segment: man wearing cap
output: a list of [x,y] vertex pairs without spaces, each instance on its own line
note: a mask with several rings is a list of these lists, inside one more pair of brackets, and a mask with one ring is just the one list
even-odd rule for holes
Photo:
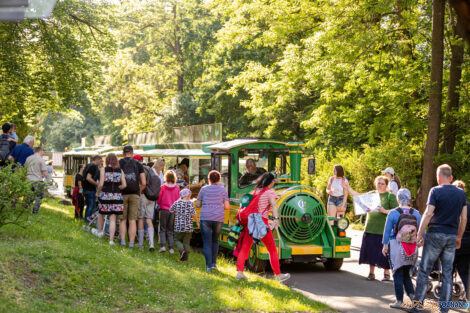
[[147,197],[147,194],[150,198],[151,196],[147,190],[155,184],[160,185],[160,179],[154,168],[151,168],[143,164],[143,158],[141,154],[136,154],[133,158],[143,165],[144,173],[146,178],[146,182],[148,182],[147,189],[142,192],[140,199],[139,213],[138,222],[138,242],[139,248],[143,248],[144,236],[145,231],[144,224],[144,218],[147,225],[149,244],[149,251],[154,251],[154,232],[153,221],[154,211],[156,204],[156,199],[152,200]]
[[389,191],[395,195],[397,195],[398,190],[401,188],[401,184],[399,179],[394,170],[392,167],[389,167],[382,171],[382,173],[388,178],[389,182],[388,187]]
[[[443,164],[437,168],[436,175],[439,186],[433,187],[429,193],[426,210],[421,221],[417,237],[419,247],[423,245],[423,234],[426,228],[429,226],[424,244],[422,258],[418,272],[416,289],[413,303],[416,306],[422,306],[427,292],[429,276],[432,268],[437,260],[440,259],[442,268],[442,286],[440,299],[439,303],[448,304],[451,299],[452,294],[453,276],[453,266],[455,254],[455,250],[460,248],[462,237],[465,230],[467,215],[466,196],[463,190],[451,184],[453,178],[451,168],[448,164]],[[449,311],[449,306],[445,305],[441,307],[441,312],[445,313]],[[406,311],[419,313],[419,307],[414,307]]]
[[129,222],[129,228],[128,232],[129,238],[129,247],[133,249],[136,233],[136,223],[139,214],[140,196],[146,185],[146,180],[142,164],[133,158],[133,146],[128,145],[123,148],[123,158],[119,160],[119,164],[125,175],[127,186],[122,192],[124,205],[124,210],[122,215],[120,215],[120,223],[119,228],[121,241],[121,245],[125,246],[126,244],[127,222]]

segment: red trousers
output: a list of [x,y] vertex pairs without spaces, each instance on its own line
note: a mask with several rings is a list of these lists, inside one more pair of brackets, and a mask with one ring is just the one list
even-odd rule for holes
[[[269,231],[265,236],[265,237],[261,240],[266,247],[269,253],[271,266],[275,275],[280,274],[280,265],[279,260],[278,253],[274,239],[271,229]],[[244,265],[249,256],[249,253],[253,243],[253,238],[248,233],[248,229],[244,227],[243,232],[246,232],[243,237],[240,251],[238,252],[237,263],[237,271],[244,271]]]

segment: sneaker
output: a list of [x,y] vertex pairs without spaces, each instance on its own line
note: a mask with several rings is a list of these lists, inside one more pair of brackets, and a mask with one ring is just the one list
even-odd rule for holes
[[104,232],[97,232],[97,236],[98,238],[102,238],[104,236]]
[[174,249],[172,248],[169,249],[169,254],[174,254]]
[[392,308],[396,309],[400,309],[404,308],[402,306],[403,302],[401,301],[395,301],[395,302],[390,304],[389,307]]
[[166,252],[166,248],[165,247],[161,247],[159,250],[160,253],[165,252]]
[[205,270],[206,272],[211,273],[212,271],[212,269],[208,267],[206,267]]
[[218,271],[218,270],[217,266],[213,266],[211,267],[212,271]]
[[380,281],[386,282],[387,281],[391,281],[390,275],[388,274],[384,274],[384,276],[382,280]]
[[375,280],[375,274],[372,274],[370,273],[367,278],[367,280],[371,281],[374,280]]
[[285,273],[283,274],[275,275],[275,280],[280,281],[278,282],[282,282],[288,280],[290,278],[290,274],[289,273]]
[[248,277],[246,276],[241,272],[237,272],[237,275],[235,276],[235,280],[248,280]]
[[180,254],[180,261],[186,261],[188,258],[188,252],[186,250],[182,250],[182,252]]
[[115,245],[114,241],[109,241],[109,245]]
[[149,251],[152,252],[155,250],[154,246],[152,245],[149,246]]

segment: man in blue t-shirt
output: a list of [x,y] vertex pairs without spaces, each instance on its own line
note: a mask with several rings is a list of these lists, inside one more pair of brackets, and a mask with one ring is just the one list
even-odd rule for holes
[[32,136],[27,136],[21,145],[18,145],[12,150],[11,155],[14,160],[14,163],[19,164],[24,167],[25,162],[28,157],[34,154],[33,145],[34,147],[34,137]]
[[[465,230],[467,215],[466,196],[464,191],[451,184],[452,178],[452,171],[449,165],[445,164],[438,167],[436,175],[439,186],[433,187],[430,191],[426,210],[422,218],[417,238],[419,247],[423,245],[423,234],[426,228],[429,225],[424,243],[423,253],[417,279],[417,285],[414,298],[415,303],[423,304],[426,295],[428,284],[428,278],[431,270],[438,258],[440,259],[442,268],[442,287],[440,299],[440,303],[446,304],[451,300],[452,290],[452,276],[455,250],[460,248],[462,237]],[[447,313],[450,306],[443,305],[440,312]],[[418,307],[414,307],[408,312],[419,312]]]

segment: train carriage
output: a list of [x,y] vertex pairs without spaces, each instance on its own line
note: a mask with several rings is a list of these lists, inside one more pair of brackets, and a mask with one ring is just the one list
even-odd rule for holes
[[[225,217],[220,239],[221,246],[228,249],[235,249],[228,242],[228,234],[232,226],[236,224],[236,215],[241,203],[248,199],[246,195],[252,193],[256,176],[266,171],[274,172],[278,178],[274,187],[279,197],[277,202],[280,216],[280,228],[273,232],[278,249],[280,261],[284,263],[297,262],[323,262],[326,268],[336,270],[341,267],[344,258],[350,257],[350,240],[345,231],[349,224],[346,218],[331,218],[327,216],[325,206],[312,188],[301,185],[301,164],[304,144],[298,143],[286,143],[269,140],[254,140],[237,140],[216,144],[208,147],[211,151],[211,167],[221,172],[222,179],[229,195],[231,208]],[[269,255],[263,243],[252,246],[247,266],[253,271],[264,271],[269,259]],[[256,164],[256,173],[246,179],[245,167],[247,163]],[[315,160],[311,159],[308,166],[313,170]]]

